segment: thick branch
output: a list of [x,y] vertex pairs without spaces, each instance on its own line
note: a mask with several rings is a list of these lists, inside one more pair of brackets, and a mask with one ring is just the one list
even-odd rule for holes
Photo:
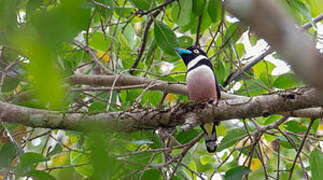
[[317,107],[315,108],[311,108],[303,109],[291,112],[289,112],[289,115],[295,117],[307,117],[313,119],[322,118],[323,116],[323,109],[321,107]]
[[317,78],[321,76],[321,70],[323,66],[323,56],[315,47],[315,45],[311,38],[300,29],[296,27],[294,22],[290,20],[289,16],[280,8],[276,5],[277,3],[270,0],[226,0],[225,5],[230,12],[245,23],[253,27],[253,29],[258,35],[266,40],[271,46],[277,52],[290,64],[295,71],[304,81],[317,88],[323,93],[323,78]]
[[139,107],[127,111],[91,114],[87,113],[69,113],[40,110],[30,108],[26,108],[2,102],[0,102],[0,117],[2,121],[12,123],[17,123],[33,127],[38,127],[58,129],[83,130],[87,130],[93,126],[101,128],[103,130],[132,131],[142,129],[155,129],[159,127],[172,127],[185,124],[185,120],[189,118],[192,127],[202,123],[227,120],[238,118],[265,116],[276,113],[281,113],[301,109],[321,106],[323,104],[317,98],[317,94],[315,90],[311,88],[301,88],[268,95],[262,95],[250,98],[245,97],[220,101],[216,106],[208,102],[179,104],[177,106],[165,109],[152,109]]

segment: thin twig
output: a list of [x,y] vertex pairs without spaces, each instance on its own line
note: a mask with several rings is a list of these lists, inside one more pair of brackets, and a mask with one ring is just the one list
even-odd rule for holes
[[[144,31],[142,37],[141,43],[138,56],[137,57],[137,58],[131,68],[133,69],[137,67],[140,61],[146,47],[147,40],[148,38],[148,34],[151,26],[154,19],[160,12],[161,11],[157,11],[151,16],[153,17],[150,17],[144,29]],[[130,71],[130,74],[133,74],[133,71]]]
[[135,14],[140,14],[140,16],[146,15],[152,12],[153,11],[162,9],[169,4],[175,1],[176,0],[169,0],[164,3],[154,8],[144,12],[140,11]]
[[200,40],[200,31],[202,20],[203,14],[199,16],[198,24],[197,28],[196,37],[195,46],[200,47],[199,38]]
[[277,151],[278,149],[277,162],[277,180],[281,179],[279,178],[280,176],[280,170],[279,172],[280,168],[280,140],[278,139],[277,138],[278,147]]
[[48,168],[42,169],[41,171],[47,170],[50,171],[58,169],[59,169],[74,168],[83,166],[90,165],[90,163],[82,163],[84,164],[69,165],[63,166],[59,166]]
[[[314,119],[311,119],[311,120],[308,127],[304,137],[298,150],[295,158],[291,168],[290,170],[289,177],[288,179],[291,180],[293,172],[297,159],[299,156],[301,152],[306,141],[306,139],[310,131],[314,121]],[[306,179],[309,179],[308,175],[306,173],[304,174]]]

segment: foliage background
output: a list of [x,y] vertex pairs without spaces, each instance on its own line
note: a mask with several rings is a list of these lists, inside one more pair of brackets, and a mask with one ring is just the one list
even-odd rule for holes
[[[122,89],[70,84],[67,78],[78,73],[90,75],[123,74],[184,84],[185,80],[185,67],[173,49],[179,47],[185,48],[193,44],[201,46],[207,53],[214,67],[219,83],[223,85],[223,91],[245,96],[254,96],[305,86],[291,69],[285,74],[273,75],[275,64],[262,58],[258,63],[233,80],[230,76],[249,63],[252,58],[248,55],[241,37],[253,46],[260,42],[250,27],[243,25],[226,11],[219,0],[59,0],[0,0],[0,68],[1,72],[0,97],[3,102],[31,108],[69,112],[93,113],[123,111],[139,107],[151,107],[155,108],[168,107],[189,100],[186,96],[156,91],[149,91],[149,84],[142,88],[126,86]],[[0,122],[0,178],[11,179],[22,177],[31,177],[35,179],[210,179],[236,179],[243,175],[251,179],[277,178],[287,179],[293,171],[293,179],[309,178],[318,179],[321,174],[320,169],[323,165],[322,144],[322,126],[320,121],[304,117],[288,118],[277,128],[261,134],[257,134],[259,127],[269,125],[285,116],[278,114],[274,114],[266,117],[239,119],[223,122],[217,129],[221,141],[216,154],[208,154],[205,149],[203,140],[199,126],[184,133],[180,128],[169,130],[163,128],[152,130],[143,130],[129,133],[106,130],[97,132],[63,130],[38,128]],[[285,0],[275,2],[291,14],[298,24],[310,23],[313,27],[307,31],[316,43],[322,43],[323,35],[317,33],[317,26],[312,18],[323,13],[323,4],[321,0]],[[273,52],[272,59],[282,59],[277,53]],[[250,134],[254,135],[255,145],[252,144]],[[301,152],[298,161],[296,153]]]

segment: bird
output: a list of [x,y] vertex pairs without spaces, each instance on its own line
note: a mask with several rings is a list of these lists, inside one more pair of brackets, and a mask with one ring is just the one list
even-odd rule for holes
[[[220,85],[219,87],[216,75],[214,73],[214,69],[212,65],[205,52],[201,49],[195,46],[191,46],[185,49],[179,48],[174,48],[177,54],[183,61],[187,68],[186,73],[186,80],[188,92],[189,99],[193,101],[210,100],[215,101],[216,104],[221,97]],[[205,134],[205,142],[206,148],[209,153],[213,153],[216,151],[217,145],[216,126],[220,124],[217,123],[207,123],[200,125]]]

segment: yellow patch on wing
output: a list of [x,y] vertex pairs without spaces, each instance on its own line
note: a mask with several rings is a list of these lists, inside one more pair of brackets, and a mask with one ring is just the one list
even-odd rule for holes
[[207,132],[208,135],[211,136],[213,128],[213,123],[206,123],[208,124],[204,124],[203,126]]

